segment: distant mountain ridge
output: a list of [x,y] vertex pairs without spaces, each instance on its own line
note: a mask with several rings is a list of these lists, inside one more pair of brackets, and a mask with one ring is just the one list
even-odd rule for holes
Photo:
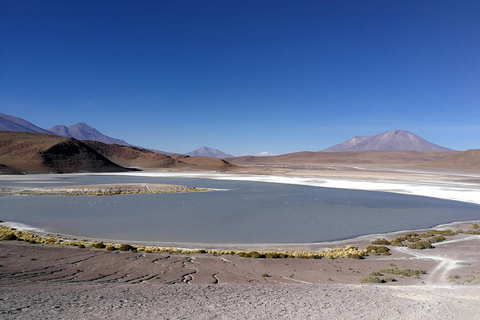
[[47,129],[50,133],[64,137],[69,137],[74,138],[78,140],[90,140],[97,141],[109,144],[115,144],[127,146],[133,146],[123,140],[113,138],[105,135],[100,132],[94,128],[90,126],[85,123],[76,123],[78,124],[68,126],[62,125],[57,125],[49,129]]
[[201,147],[201,148],[191,151],[185,154],[194,157],[210,157],[223,159],[228,158],[234,158],[234,156],[230,154],[225,153],[217,149],[210,148],[205,146]]
[[90,140],[97,141],[109,144],[117,144],[127,146],[133,146],[123,140],[113,138],[103,134],[94,128],[84,123],[78,123],[74,125],[67,126],[63,125],[57,125],[49,129],[43,129],[26,120],[6,114],[0,113],[0,131],[10,131],[23,132],[38,133],[53,134],[58,136],[74,138],[78,140]]
[[39,127],[23,119],[6,114],[0,113],[0,131],[9,131],[24,132],[39,133],[43,133],[52,134],[46,130]]
[[358,136],[344,142],[323,150],[321,152],[335,152],[356,151],[379,150],[390,151],[401,150],[424,151],[448,151],[452,149],[440,146],[424,139],[408,131],[400,130],[391,131],[385,132],[370,136]]

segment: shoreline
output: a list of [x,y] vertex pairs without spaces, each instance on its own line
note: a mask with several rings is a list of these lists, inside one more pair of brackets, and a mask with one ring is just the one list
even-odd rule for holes
[[[362,183],[355,180],[342,178],[334,179],[317,176],[299,176],[261,175],[206,172],[169,172],[146,171],[142,172],[112,173],[97,173],[89,174],[85,173],[67,174],[72,176],[83,175],[101,175],[155,177],[200,178],[222,180],[245,181],[252,181],[321,187],[380,192],[387,192],[428,197],[452,201],[457,201],[476,205],[480,205],[480,186],[470,187],[463,184],[463,188],[443,182],[451,188],[450,192],[439,193],[435,191],[438,186],[433,184],[426,185],[424,181],[417,185],[412,181],[405,182],[391,181],[384,181],[378,182],[370,179],[363,179]],[[61,234],[62,237],[77,238],[114,243],[131,243],[146,246],[171,247],[190,250],[198,249],[237,250],[247,249],[256,250],[301,250],[305,248],[312,248],[312,250],[319,250],[323,248],[330,248],[334,245],[345,245],[368,241],[380,237],[388,237],[397,234],[412,232],[419,232],[436,228],[442,229],[469,222],[469,221],[456,220],[448,223],[433,224],[429,227],[360,235],[355,237],[329,241],[300,243],[197,243],[160,241],[140,241],[120,239],[110,239],[98,237],[87,237],[80,235]],[[169,188],[180,189],[172,192],[181,192],[187,188],[197,192],[204,191],[212,191],[211,189],[195,188],[188,188],[183,186],[141,183],[133,184],[113,184],[82,186],[65,186],[34,188],[28,188],[29,190],[40,189],[65,191],[67,189],[72,190],[77,189],[98,190],[99,186],[105,188],[112,186],[120,187],[125,186],[151,185],[159,188],[162,193]],[[28,225],[11,221],[7,221],[0,224],[13,227],[19,229],[44,235],[58,232],[38,229]],[[429,190],[431,194],[427,196],[418,190]],[[478,194],[478,198],[472,197]],[[475,223],[478,220],[470,220]],[[433,188],[434,192],[429,189]]]
[[[480,219],[475,220],[457,221],[435,225],[426,228],[410,229],[381,233],[368,234],[346,239],[320,242],[302,243],[256,243],[252,244],[232,243],[223,244],[217,243],[201,243],[169,242],[139,241],[120,239],[111,239],[105,238],[89,237],[59,233],[57,237],[60,238],[64,237],[68,239],[83,239],[87,241],[103,242],[118,245],[122,243],[127,243],[131,245],[145,246],[163,248],[173,248],[183,250],[252,250],[267,251],[271,250],[284,251],[304,251],[307,247],[311,251],[324,250],[338,247],[334,246],[345,246],[369,242],[381,238],[393,238],[402,234],[427,232],[433,230],[445,230],[457,228],[464,225],[479,223]],[[33,233],[43,237],[58,233],[53,232],[49,232],[21,223],[9,221],[1,221],[0,226],[9,227],[19,231],[24,231]]]

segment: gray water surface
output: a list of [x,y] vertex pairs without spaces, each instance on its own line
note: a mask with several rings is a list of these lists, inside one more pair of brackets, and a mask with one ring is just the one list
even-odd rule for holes
[[226,181],[209,179],[83,175],[41,175],[48,177],[43,180],[38,177],[32,180],[0,181],[0,186],[35,186],[129,183],[140,182],[174,184],[196,187],[223,189],[228,191],[192,193],[119,195],[113,196],[0,196],[0,219],[22,223],[51,232],[83,237],[137,241],[184,243],[250,244],[257,243],[312,243],[348,239],[363,235],[424,228],[456,221],[466,221],[480,219],[480,205],[416,196],[387,193],[244,181]]

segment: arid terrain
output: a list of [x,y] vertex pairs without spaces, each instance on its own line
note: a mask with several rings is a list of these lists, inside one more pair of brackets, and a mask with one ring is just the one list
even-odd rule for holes
[[[477,319],[480,315],[480,268],[480,235],[459,234],[435,245],[435,249],[417,250],[404,247],[391,247],[391,256],[369,254],[365,259],[286,259],[247,258],[234,255],[193,254],[189,255],[158,253],[108,251],[90,248],[65,248],[51,245],[31,244],[15,241],[1,241],[0,313],[3,319],[28,319],[34,317],[57,319],[140,318],[233,319],[247,318],[276,319],[309,319],[330,318],[353,319]],[[360,282],[373,276],[382,279],[394,278],[394,282],[378,284]],[[447,226],[451,229],[472,230],[472,223]],[[365,239],[354,244],[366,248],[372,239]],[[386,235],[386,239],[393,240],[397,235]]]
[[14,174],[29,173],[42,173],[89,172],[124,172],[142,169],[154,169],[167,168],[173,170],[225,170],[237,168],[236,166],[218,158],[198,157],[190,157],[181,155],[171,156],[136,147],[102,143],[97,141],[81,141],[73,138],[61,137],[55,135],[39,133],[0,131],[0,173]]

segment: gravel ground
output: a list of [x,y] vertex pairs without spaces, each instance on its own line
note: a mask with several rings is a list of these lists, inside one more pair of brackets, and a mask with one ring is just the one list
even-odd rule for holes
[[5,287],[0,288],[0,315],[2,319],[162,319],[403,319],[480,319],[478,288],[473,287],[442,288],[434,287],[388,287],[373,285],[280,285],[190,285],[186,284],[168,285],[100,285],[41,284],[37,285]]

